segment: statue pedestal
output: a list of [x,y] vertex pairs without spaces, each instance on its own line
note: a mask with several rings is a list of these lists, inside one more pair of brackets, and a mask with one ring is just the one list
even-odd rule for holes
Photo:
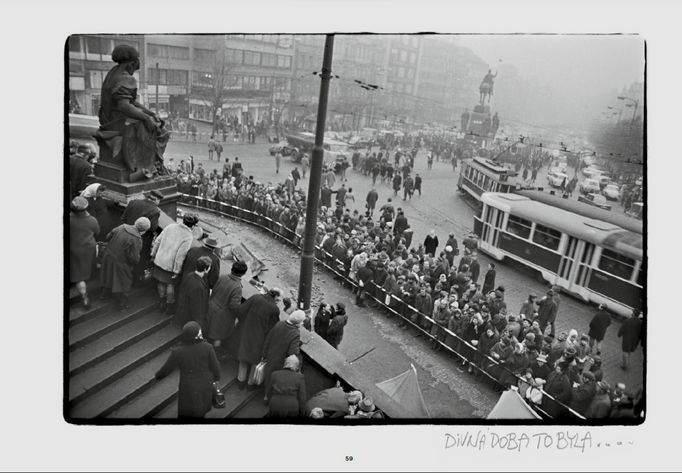
[[155,190],[163,194],[164,198],[159,204],[159,208],[169,215],[173,220],[176,216],[177,205],[180,195],[177,191],[176,181],[173,177],[162,176],[151,179],[147,179],[132,183],[128,182],[129,171],[116,163],[101,161],[95,164],[95,176],[89,178],[88,184],[96,182],[106,186],[105,197],[125,205],[132,200],[144,198],[143,192]]

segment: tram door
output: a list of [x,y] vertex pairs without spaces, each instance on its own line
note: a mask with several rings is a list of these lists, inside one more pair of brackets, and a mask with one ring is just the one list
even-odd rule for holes
[[493,247],[498,247],[500,229],[501,229],[504,220],[505,212],[493,207],[486,205],[483,215],[483,225],[481,235],[482,243],[487,244]]
[[586,288],[590,280],[592,262],[596,248],[595,244],[582,241],[580,241],[576,253],[576,266],[572,276],[570,279],[571,282],[569,288],[574,290],[576,292],[580,293],[582,288]]
[[556,284],[567,289],[570,289],[571,282],[575,267],[575,259],[578,252],[582,247],[583,241],[569,235],[566,246],[561,258],[557,274],[557,279]]

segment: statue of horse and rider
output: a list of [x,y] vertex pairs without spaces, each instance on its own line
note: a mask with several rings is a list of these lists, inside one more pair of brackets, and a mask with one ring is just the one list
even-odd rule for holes
[[487,74],[486,74],[481,83],[479,88],[480,96],[480,104],[484,105],[486,96],[489,104],[493,93],[494,79],[498,73],[492,74],[490,68]]

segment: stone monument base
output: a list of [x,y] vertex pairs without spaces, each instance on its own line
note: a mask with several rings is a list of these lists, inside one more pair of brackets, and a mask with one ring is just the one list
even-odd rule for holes
[[101,161],[95,164],[95,175],[89,177],[88,184],[96,182],[106,186],[107,190],[104,194],[105,197],[125,205],[132,200],[144,198],[143,192],[155,190],[161,193],[164,197],[158,207],[174,220],[177,214],[177,205],[180,195],[177,191],[176,180],[169,176],[161,176],[151,179],[145,179],[134,183],[126,182],[130,172],[115,163]]

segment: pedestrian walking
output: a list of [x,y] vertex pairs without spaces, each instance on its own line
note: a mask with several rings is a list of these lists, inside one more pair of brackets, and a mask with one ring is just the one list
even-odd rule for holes
[[588,334],[589,338],[589,345],[592,350],[596,350],[596,355],[601,355],[601,346],[607,329],[611,324],[611,319],[610,314],[606,311],[607,308],[605,304],[600,304],[597,312],[590,321]]
[[212,135],[211,135],[207,145],[208,145],[208,159],[211,160],[213,159],[213,154],[215,150],[216,144],[214,140],[214,136]]
[[206,319],[208,311],[208,302],[210,290],[205,278],[211,268],[211,259],[206,256],[202,256],[196,262],[195,268],[193,272],[185,275],[182,280],[179,293],[177,308],[174,319],[174,322],[181,327],[186,323],[190,321],[196,321],[202,328],[202,330],[206,328]]
[[422,193],[422,191],[421,193],[422,181],[422,177],[417,173],[415,174],[414,183],[414,192],[418,191],[419,193],[420,198]]
[[230,274],[225,274],[220,276],[213,289],[209,298],[206,335],[212,342],[216,349],[220,348],[223,342],[227,340],[234,330],[242,302],[242,296],[243,288],[241,279],[248,270],[247,264],[241,261],[235,261],[231,268]]
[[269,332],[266,337],[263,345],[262,358],[266,363],[264,374],[264,384],[266,395],[266,402],[268,399],[267,393],[271,387],[271,374],[275,371],[282,369],[286,358],[293,355],[299,357],[301,344],[300,333],[300,328],[307,317],[303,310],[296,310],[290,314],[286,321],[278,321]]
[[182,223],[174,223],[167,226],[153,243],[151,254],[154,263],[152,274],[157,281],[157,289],[159,297],[159,310],[172,314],[175,310],[175,286],[178,282],[184,260],[193,240],[192,228],[198,223],[198,218],[191,214],[184,214]]
[[375,187],[371,187],[373,188],[368,192],[366,199],[367,207],[367,215],[372,218],[376,203],[378,200],[378,194]]
[[141,217],[136,220],[134,225],[122,224],[111,231],[106,238],[108,243],[103,258],[100,278],[103,290],[105,295],[112,294],[117,298],[117,304],[119,311],[128,308],[128,299],[133,283],[133,269],[139,260],[142,246],[142,237],[151,227],[150,221],[145,217]]
[[220,258],[217,253],[218,249],[218,243],[216,239],[210,236],[203,239],[201,246],[194,246],[189,249],[184,260],[180,280],[181,281],[188,275],[193,273],[196,269],[196,264],[199,258],[206,256],[210,258],[211,262],[211,268],[205,278],[209,289],[212,289],[217,281],[220,274]]
[[538,321],[540,325],[540,331],[544,334],[547,326],[550,325],[551,329],[550,333],[551,337],[555,335],[555,325],[558,307],[554,299],[554,292],[551,288],[544,297],[537,302],[538,308]]
[[215,144],[215,150],[217,157],[216,161],[217,160],[219,162],[221,158],[221,155],[224,149],[221,143],[217,142]]
[[90,280],[95,270],[97,245],[95,237],[99,232],[99,226],[96,219],[87,213],[88,202],[85,197],[77,196],[72,201],[70,207],[70,259],[69,272],[70,282],[75,284],[83,302],[83,306],[86,310],[90,308],[90,302],[87,290],[87,281]]
[[310,165],[309,157],[308,157],[307,153],[304,153],[302,158],[301,159],[302,173],[302,177],[305,178],[309,169]]
[[433,162],[434,158],[432,153],[430,152],[428,152],[427,157],[427,169],[431,170],[433,165]]
[[353,188],[348,188],[348,190],[345,195],[344,198],[344,207],[349,208],[351,202],[352,202],[354,206],[355,202],[355,198],[353,192]]
[[282,296],[282,291],[277,288],[272,288],[265,294],[256,294],[250,297],[242,306],[240,310],[240,318],[241,330],[237,357],[239,362],[237,381],[240,389],[247,387],[252,390],[258,388],[249,382],[252,378],[256,365],[262,360],[263,348],[267,334],[279,320],[280,310],[278,306]]
[[158,206],[164,196],[159,191],[153,190],[143,194],[145,198],[132,200],[128,203],[124,212],[121,218],[122,222],[129,225],[134,225],[138,218],[145,217],[150,221],[150,229],[142,235],[142,246],[140,252],[140,257],[133,269],[133,286],[141,284],[144,280],[144,273],[150,266],[151,261],[150,257],[153,239],[156,235],[158,228],[158,223],[160,215],[160,210]]
[[399,173],[396,173],[393,179],[393,184],[394,196],[397,196],[400,189],[402,183],[402,179]]
[[405,177],[404,181],[403,186],[404,195],[403,200],[411,199],[413,191],[413,188],[414,182],[411,176],[409,174]]
[[220,367],[213,347],[203,340],[200,325],[195,322],[189,322],[182,327],[181,345],[173,349],[169,357],[162,367],[154,374],[157,380],[163,379],[176,369],[180,370],[178,393],[178,418],[202,418],[212,407],[213,385],[220,380]]
[[278,174],[280,169],[281,162],[282,156],[281,152],[278,150],[275,154],[275,158],[276,174]]
[[437,237],[435,229],[432,229],[425,239],[423,244],[426,253],[428,254],[433,258],[435,255],[436,250],[439,244],[438,237]]
[[494,263],[489,263],[488,269],[485,276],[483,285],[482,289],[482,293],[485,297],[492,291],[495,286],[496,272]]
[[625,370],[629,369],[630,355],[635,351],[642,340],[643,318],[643,313],[638,310],[634,310],[630,317],[623,322],[618,332],[618,337],[622,337],[622,360],[621,369]]

